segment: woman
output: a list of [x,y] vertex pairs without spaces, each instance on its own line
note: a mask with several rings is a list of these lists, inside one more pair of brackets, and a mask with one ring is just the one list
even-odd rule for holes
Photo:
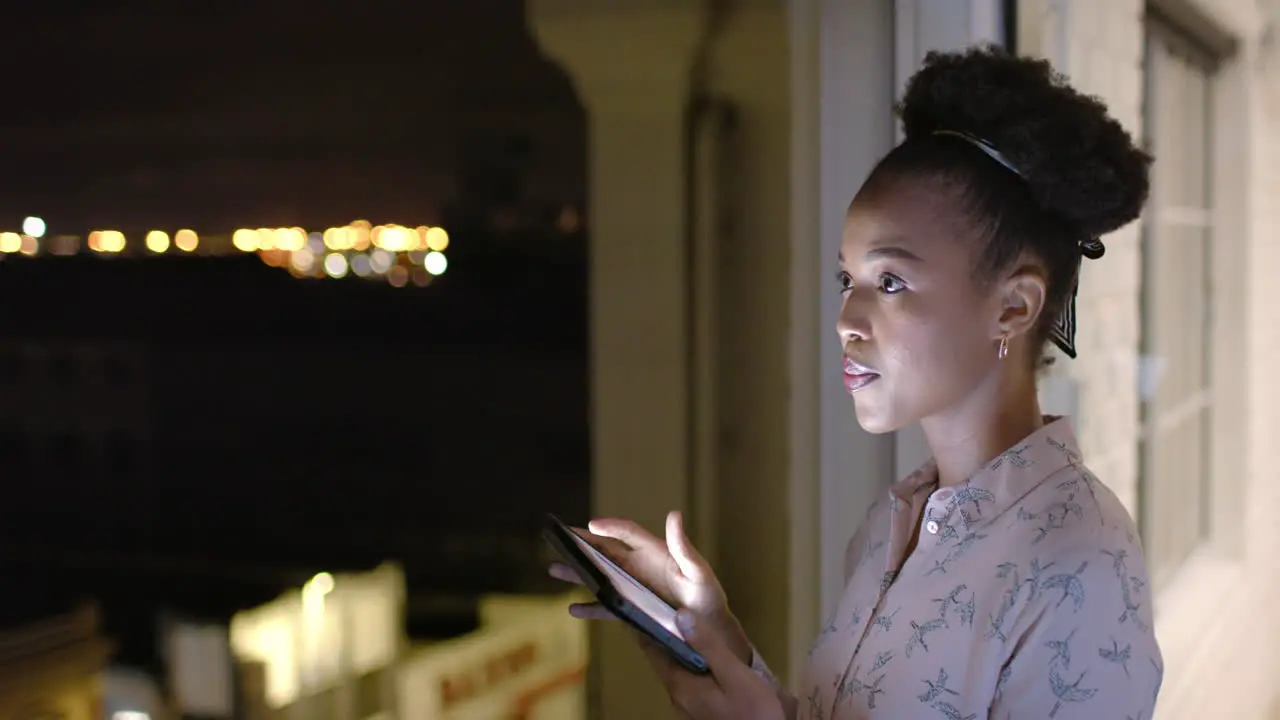
[[[1161,683],[1162,659],[1153,631],[1146,570],[1133,522],[1117,498],[1083,466],[1068,420],[1041,416],[1035,385],[1049,341],[1074,358],[1074,304],[1080,263],[1104,254],[1098,237],[1136,219],[1147,195],[1149,160],[1099,101],[1076,94],[1042,61],[1014,58],[989,48],[961,53],[931,54],[910,83],[899,109],[907,138],[877,165],[848,209],[837,275],[843,303],[837,329],[845,353],[844,379],[863,429],[883,434],[920,421],[934,458],[873,504],[846,552],[847,585],[838,607],[815,641],[797,699],[778,688],[735,621],[713,572],[689,545],[677,513],[669,517],[665,543],[626,520],[600,520],[589,525],[604,549],[679,606],[691,643],[708,655],[713,677],[694,677],[673,667],[659,650],[648,651],[675,704],[694,718],[1125,718],[1150,718]],[[600,617],[597,607],[573,607],[579,617]],[[552,574],[574,580],[562,566]]]

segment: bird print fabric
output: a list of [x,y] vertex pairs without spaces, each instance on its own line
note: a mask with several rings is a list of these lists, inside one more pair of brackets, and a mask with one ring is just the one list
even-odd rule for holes
[[[992,461],[961,486],[938,488],[936,468],[931,462],[893,486],[870,510],[846,551],[846,588],[834,614],[826,621],[814,643],[798,696],[787,703],[801,720],[858,720],[878,718],[937,718],[941,720],[1151,718],[1162,680],[1163,662],[1153,631],[1147,572],[1133,522],[1120,501],[1084,467],[1068,420],[1047,417],[1045,426]],[[906,552],[917,523],[920,527],[915,551]],[[766,665],[757,657],[755,669],[772,681]]]

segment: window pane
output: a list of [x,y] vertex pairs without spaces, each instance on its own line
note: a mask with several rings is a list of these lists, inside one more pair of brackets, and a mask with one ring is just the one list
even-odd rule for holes
[[1171,39],[1164,29],[1154,25],[1148,36],[1146,67],[1146,135],[1156,160],[1152,173],[1152,196],[1144,221],[1143,240],[1141,346],[1143,372],[1141,405],[1143,432],[1139,454],[1141,510],[1140,522],[1154,580],[1161,583],[1172,573],[1207,535],[1210,442],[1209,424],[1212,402],[1209,366],[1211,307],[1210,267],[1212,234],[1208,177],[1211,164],[1209,139],[1211,79],[1205,65],[1184,43]]

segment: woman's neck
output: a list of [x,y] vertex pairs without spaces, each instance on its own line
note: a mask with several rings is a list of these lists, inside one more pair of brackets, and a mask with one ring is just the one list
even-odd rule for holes
[[940,486],[950,486],[965,482],[986,464],[1044,425],[1033,378],[1021,382],[1005,384],[997,377],[989,388],[979,388],[965,403],[949,412],[925,419],[921,423],[930,449],[937,465]]

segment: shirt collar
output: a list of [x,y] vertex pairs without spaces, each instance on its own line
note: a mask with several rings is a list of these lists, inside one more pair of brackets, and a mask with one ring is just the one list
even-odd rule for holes
[[[1045,416],[1042,427],[989,462],[965,482],[953,487],[944,505],[945,510],[933,519],[941,523],[950,524],[960,519],[966,527],[980,520],[997,517],[1017,502],[1042,481],[1064,467],[1079,466],[1081,457],[1077,441],[1068,417]],[[912,506],[914,497],[923,491],[934,492],[938,483],[938,473],[934,459],[930,460],[890,488],[891,507]]]

